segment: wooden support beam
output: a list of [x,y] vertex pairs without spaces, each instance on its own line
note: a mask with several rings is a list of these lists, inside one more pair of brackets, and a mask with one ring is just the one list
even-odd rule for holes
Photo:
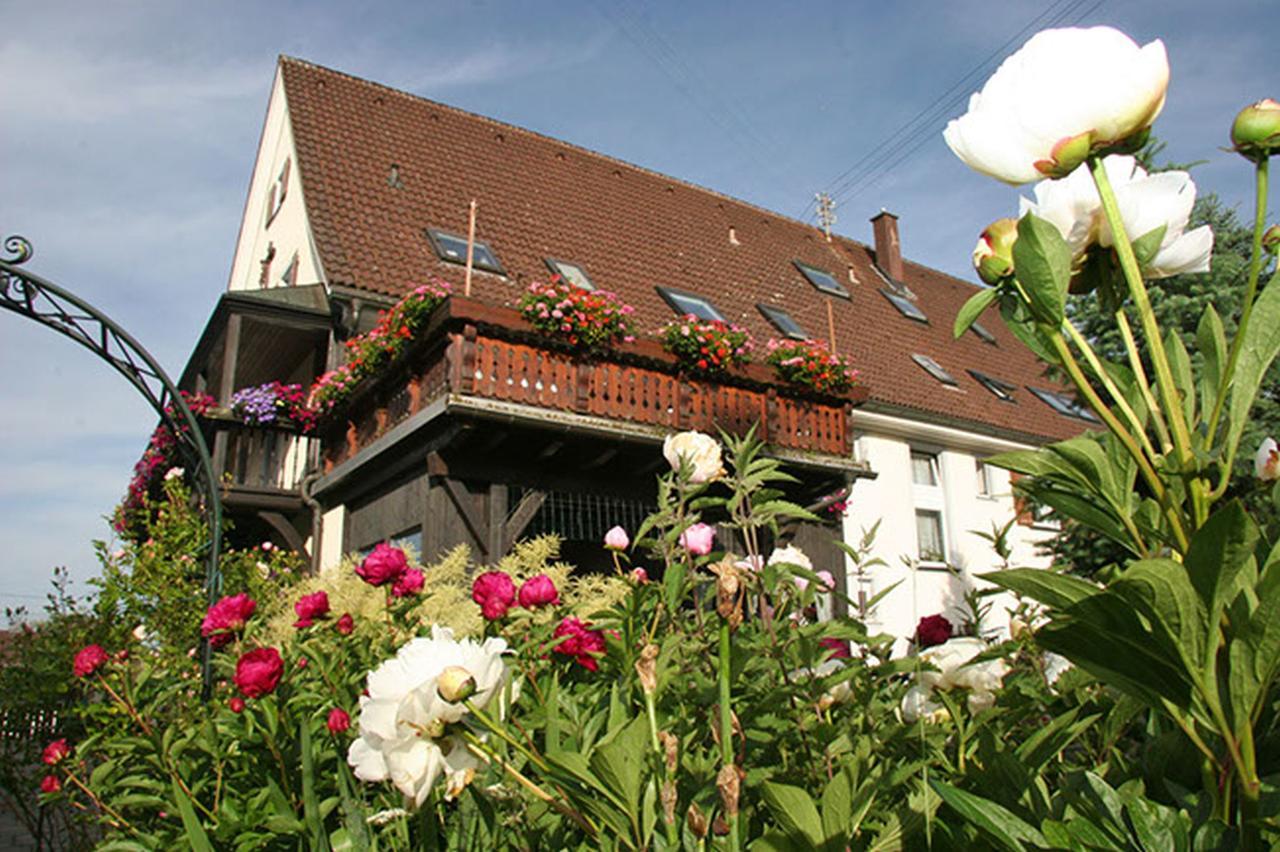
[[487,513],[488,521],[488,537],[486,549],[491,561],[495,562],[507,551],[504,545],[505,535],[505,525],[507,514],[508,488],[506,484],[497,482],[489,484]]
[[240,314],[233,313],[228,318],[224,341],[224,349],[222,363],[222,370],[218,392],[218,404],[223,405],[228,405],[232,394],[236,389],[235,385],[242,328],[242,318]]
[[460,482],[449,477],[442,477],[441,482],[467,528],[479,548],[485,551],[486,556],[491,556],[489,535],[485,519],[477,510],[471,498],[471,494],[462,486]]
[[310,556],[305,547],[305,543],[303,538],[294,527],[280,512],[264,511],[258,511],[258,516],[278,534],[288,547],[310,561]]
[[581,470],[590,470],[601,467],[614,459],[618,455],[619,447],[607,447],[592,459],[580,466]]
[[555,456],[559,451],[565,447],[565,441],[557,439],[551,441],[538,453],[536,457],[538,461],[545,461]]
[[504,524],[503,537],[503,551],[509,551],[516,541],[522,534],[544,503],[547,497],[547,492],[539,490],[530,490],[525,492],[520,501]]

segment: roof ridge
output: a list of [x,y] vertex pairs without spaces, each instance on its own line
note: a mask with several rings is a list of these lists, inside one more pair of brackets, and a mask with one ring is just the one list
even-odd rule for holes
[[[626,167],[642,174],[671,182],[761,213],[786,223],[821,232],[818,226],[708,187],[621,159],[617,157],[527,128],[457,107],[423,96],[296,57],[280,53],[279,60],[280,64],[291,63],[336,76],[402,97],[419,102],[471,119],[476,119],[501,129],[523,133],[554,145],[582,153],[606,162]],[[871,247],[850,236],[832,232],[836,236],[865,248]]]

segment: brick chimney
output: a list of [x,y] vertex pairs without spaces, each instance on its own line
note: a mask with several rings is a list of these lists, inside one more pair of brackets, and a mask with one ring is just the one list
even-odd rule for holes
[[904,274],[898,229],[897,217],[887,211],[883,210],[870,220],[873,224],[875,259],[877,264],[884,273],[896,282],[903,282]]

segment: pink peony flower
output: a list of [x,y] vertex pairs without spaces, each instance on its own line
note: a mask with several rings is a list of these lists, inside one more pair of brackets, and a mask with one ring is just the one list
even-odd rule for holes
[[625,550],[630,546],[630,540],[624,528],[620,526],[613,526],[606,534],[604,538],[604,547],[607,549],[620,551]]
[[416,594],[423,589],[425,578],[423,572],[416,568],[409,568],[395,580],[392,589],[392,594],[396,597],[405,597]]
[[201,626],[201,634],[208,639],[213,647],[220,647],[230,642],[235,632],[240,630],[256,610],[256,602],[244,592],[236,595],[223,597],[209,608]]
[[302,596],[293,606],[299,619],[294,623],[295,628],[302,629],[312,626],[315,620],[327,617],[330,611],[330,606],[327,594],[323,589],[314,593]]
[[350,613],[345,613],[337,620],[336,627],[337,631],[342,635],[346,636],[351,634],[354,630],[354,620]]
[[528,579],[522,586],[519,591],[518,599],[521,606],[527,609],[533,609],[547,605],[560,605],[560,600],[557,590],[551,578],[544,573]]
[[92,644],[87,646],[77,653],[73,662],[73,672],[78,677],[87,677],[91,675],[108,662],[109,657],[104,649],[100,645]]
[[571,617],[567,617],[556,627],[552,638],[568,637],[555,646],[554,651],[574,657],[577,663],[591,671],[597,671],[599,667],[596,657],[603,654],[605,650],[604,634],[600,631],[590,629],[590,623]]
[[270,647],[251,650],[242,655],[237,663],[233,680],[242,695],[248,698],[256,698],[274,692],[283,673],[283,662],[278,649]]
[[61,784],[59,779],[53,775],[47,775],[42,778],[39,787],[41,792],[47,794],[52,794],[61,791]]
[[680,544],[691,554],[695,556],[705,555],[711,552],[715,536],[715,527],[702,523],[695,523],[683,532],[680,536]]
[[51,766],[58,764],[70,754],[71,750],[66,739],[62,738],[54,741],[48,744],[44,749],[42,753],[42,762]]
[[847,641],[830,637],[825,637],[820,640],[820,645],[831,650],[828,659],[845,659],[852,658]]
[[378,544],[356,569],[356,573],[367,583],[374,586],[380,586],[395,582],[408,568],[408,561],[404,551],[384,542]]
[[642,585],[648,582],[648,574],[644,567],[634,567],[630,573],[630,578],[633,583],[637,585]]
[[925,648],[943,644],[951,638],[953,631],[953,627],[947,619],[939,614],[922,617],[918,623],[916,634],[917,645],[921,648]]
[[835,590],[836,582],[832,574],[829,571],[823,570],[815,572],[820,585],[828,592]]
[[350,716],[346,711],[340,708],[333,708],[330,712],[327,719],[327,727],[331,734],[337,735],[348,730],[350,726]]
[[516,599],[516,589],[511,577],[500,571],[491,571],[480,574],[473,583],[472,599],[481,606],[483,616],[488,620],[496,620],[504,617]]

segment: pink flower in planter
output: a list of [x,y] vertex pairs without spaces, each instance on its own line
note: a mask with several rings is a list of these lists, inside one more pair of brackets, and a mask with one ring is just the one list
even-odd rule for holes
[[561,602],[556,587],[550,577],[545,574],[541,574],[527,580],[522,586],[519,591],[518,599],[521,606],[527,609],[533,609],[547,605],[557,605]]
[[629,538],[624,528],[620,526],[613,526],[606,534],[604,538],[604,545],[605,549],[620,551],[626,550],[630,544]]
[[495,620],[503,618],[516,599],[516,591],[514,583],[510,576],[500,571],[489,571],[477,576],[473,583],[472,599],[481,606],[483,616],[488,620]]
[[683,532],[680,536],[680,544],[691,554],[695,556],[705,555],[711,552],[715,536],[715,527],[702,523],[695,523]]
[[77,653],[73,662],[73,672],[78,677],[89,677],[109,661],[109,656],[100,645],[92,644],[87,646]]
[[271,647],[254,649],[242,655],[238,661],[233,679],[237,687],[246,698],[255,698],[269,694],[275,690],[283,673],[283,662],[278,649]]
[[405,552],[384,542],[377,545],[355,570],[358,576],[370,585],[379,586],[394,582],[409,568]]
[[64,738],[53,741],[46,746],[42,753],[42,762],[51,766],[58,764],[70,754],[71,750],[66,739]]
[[350,726],[350,716],[346,711],[340,708],[333,708],[330,712],[327,719],[327,727],[330,733],[335,735],[347,731]]
[[590,629],[590,623],[568,616],[556,627],[552,638],[568,637],[554,647],[553,651],[574,657],[578,664],[591,671],[597,671],[599,667],[597,657],[605,652],[604,634],[600,631]]
[[315,620],[327,617],[330,611],[330,606],[327,594],[323,589],[314,593],[302,596],[295,604],[294,608],[298,618],[294,625],[298,630],[312,626]]
[[423,572],[416,568],[409,568],[395,580],[392,589],[392,594],[396,597],[405,597],[416,594],[423,589],[425,578]]
[[213,647],[220,647],[230,642],[235,632],[241,629],[256,610],[256,602],[245,593],[240,593],[236,595],[224,597],[209,608],[201,626],[201,634],[208,639]]

